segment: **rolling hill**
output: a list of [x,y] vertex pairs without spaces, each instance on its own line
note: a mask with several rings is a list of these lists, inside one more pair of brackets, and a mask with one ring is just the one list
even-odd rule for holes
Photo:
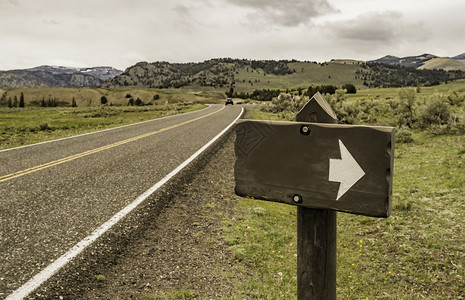
[[401,58],[389,55],[369,62],[347,59],[340,59],[322,63],[292,60],[257,60],[222,58],[213,59],[195,63],[141,62],[129,67],[123,72],[110,67],[76,68],[44,66],[23,70],[0,71],[0,87],[6,88],[29,87],[82,87],[162,89],[187,87],[197,89],[206,87],[221,91],[231,91],[247,94],[260,90],[274,89],[289,90],[305,89],[310,86],[333,85],[339,87],[350,83],[358,88],[369,87],[387,87],[426,86],[457,79],[465,78],[465,53],[452,58],[443,58],[430,54],[426,54]]
[[442,69],[447,71],[452,70],[458,70],[465,71],[465,59],[461,59],[445,58],[438,57],[433,59],[426,61],[423,65],[418,68],[421,69]]
[[406,67],[411,67],[419,69],[442,69],[447,71],[458,70],[465,71],[465,53],[456,56],[451,58],[447,57],[439,57],[435,55],[425,53],[421,55],[404,57],[400,58],[395,56],[388,55],[381,58],[374,60],[368,62],[373,63],[380,63],[394,65],[400,65]]
[[210,87],[226,89],[233,87],[236,91],[249,92],[259,89],[290,89],[315,85],[330,84],[339,85],[351,83],[362,88],[364,80],[355,73],[363,67],[361,62],[346,63],[340,62],[319,63],[313,62],[288,61],[254,60],[232,59],[227,58],[223,59],[214,59],[198,63],[179,64],[164,62],[157,62],[151,63],[141,62],[126,69],[124,73],[105,82],[101,87],[108,88],[133,86],[149,88],[162,88],[190,86]]
[[[120,75],[105,82],[101,87],[108,88],[136,87],[141,88],[177,88],[189,86],[194,87],[212,87],[218,89],[229,90],[233,89],[237,93],[250,93],[257,90],[270,89],[305,89],[310,86],[333,85],[340,87],[346,84],[352,84],[358,88],[367,87],[396,87],[440,84],[438,83],[461,78],[465,76],[461,71],[423,70],[412,67],[405,67],[398,64],[389,64],[373,62],[369,63],[353,60],[334,60],[330,62],[320,63],[305,61],[291,61],[247,60],[226,58],[224,59],[214,59],[198,63],[192,63],[180,64],[164,62],[141,62],[128,68]],[[420,58],[411,60],[410,64],[419,64]]]

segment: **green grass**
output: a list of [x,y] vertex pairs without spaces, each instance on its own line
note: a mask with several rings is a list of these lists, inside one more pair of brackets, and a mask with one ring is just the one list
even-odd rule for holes
[[[396,145],[392,216],[386,219],[380,219],[342,213],[338,213],[337,238],[337,299],[463,299],[465,295],[465,215],[463,195],[465,191],[465,136],[434,136],[416,132],[414,143]],[[236,297],[247,297],[259,299],[294,299],[296,294],[296,207],[277,203],[241,198],[237,213],[236,221],[225,221],[226,240],[230,246],[233,260],[242,265],[252,278],[243,283],[235,292]]]
[[289,64],[289,68],[297,72],[284,76],[269,74],[265,75],[263,71],[252,70],[252,68],[245,68],[238,69],[235,75],[235,90],[239,92],[251,92],[257,89],[296,89],[300,87],[307,88],[311,85],[324,85],[331,84],[339,86],[349,82],[355,85],[359,88],[363,88],[363,80],[355,79],[355,73],[360,67],[356,64],[332,62],[320,64],[309,62],[296,62]]
[[100,275],[95,275],[94,277],[96,281],[102,282],[106,281],[106,277],[104,275],[98,274]]
[[254,107],[256,108],[247,108],[244,117],[245,119],[266,120],[272,120],[279,121],[288,120],[293,118],[295,117],[291,114],[287,112],[275,113],[277,114],[271,114],[267,112],[262,111],[259,107]]
[[[399,91],[402,89],[409,89],[407,88],[374,88],[370,89],[358,89],[356,94],[347,94],[346,97],[351,100],[354,99],[370,99],[389,100],[398,97]],[[418,95],[419,97],[427,95],[431,95],[435,93],[449,93],[450,91],[465,92],[465,80],[461,79],[456,81],[445,84],[441,84],[436,86],[415,88],[411,88],[419,91]]]
[[4,149],[44,141],[100,130],[148,120],[181,113],[200,109],[206,106],[199,104],[193,104],[177,103],[179,104],[159,105],[136,107],[113,107],[109,106],[103,107],[52,108],[26,108],[22,109],[16,108],[0,108],[0,149]]
[[465,295],[465,255],[463,251],[465,246],[463,221],[465,217],[463,194],[465,185],[464,156],[461,151],[465,146],[465,138],[461,136],[433,136],[426,134],[417,134],[415,143],[397,145],[394,172],[393,209],[391,217],[387,219],[376,219],[346,214],[338,213],[338,297],[353,299],[359,297],[386,299],[462,299]]
[[252,278],[241,282],[235,291],[232,298],[237,299],[294,299],[296,294],[296,238],[295,233],[296,229],[296,208],[292,206],[243,198],[237,208],[236,216],[233,220],[229,219],[223,222],[226,235],[226,241],[229,246],[233,260],[243,266],[242,271]]
[[174,299],[192,299],[196,297],[195,293],[185,288],[182,288],[182,289],[164,293],[153,294],[149,294],[147,295],[147,299],[167,299],[165,300]]
[[[392,214],[387,220],[343,213],[338,213],[337,238],[337,299],[465,299],[465,200],[463,196],[465,191],[465,134],[438,134],[433,127],[426,131],[408,130],[412,140],[407,143],[396,143],[394,172]],[[225,221],[225,240],[230,245],[231,257],[251,278],[238,287],[234,294],[236,298],[275,299],[296,299],[296,224],[295,207],[272,202],[241,198],[234,222]],[[395,116],[386,101],[399,99],[399,89],[373,89],[360,91],[354,95],[346,95],[345,106],[351,105],[359,111],[356,124],[383,125],[395,125]],[[448,94],[452,91],[463,93],[465,89],[465,80],[449,84],[420,89],[417,98],[418,105],[426,103],[431,95]],[[264,120],[294,120],[294,113],[270,114],[257,108],[248,111],[247,117]],[[465,117],[464,104],[452,107],[452,111],[460,118]]]
[[[22,92],[24,96],[26,107],[35,106],[40,106],[43,98],[46,102],[50,99],[55,99],[62,102],[66,102],[70,107],[74,98],[78,107],[95,107],[101,105],[101,97],[104,96],[108,99],[108,105],[123,106],[127,105],[129,100],[129,96],[135,100],[139,97],[144,103],[161,104],[163,105],[184,102],[207,103],[223,102],[225,97],[224,91],[227,89],[217,89],[210,87],[191,86],[177,89],[172,88],[164,89],[120,88],[114,89],[92,88],[51,88],[47,87],[27,88],[0,88],[0,99],[3,95],[5,99],[12,98],[12,102],[15,97],[19,99]],[[0,103],[0,106],[6,106],[7,102]],[[154,95],[158,95],[159,99],[154,99]],[[38,104],[31,104],[34,102]]]

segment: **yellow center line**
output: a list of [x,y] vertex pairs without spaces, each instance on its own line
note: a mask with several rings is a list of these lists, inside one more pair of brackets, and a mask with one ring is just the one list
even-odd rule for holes
[[186,121],[155,131],[144,134],[124,140],[111,144],[90,150],[70,156],[50,162],[36,166],[20,171],[2,176],[0,176],[0,182],[2,182],[19,177],[41,170],[54,166],[58,165],[80,158],[96,153],[129,143],[160,133],[182,126],[204,118],[219,112],[225,108],[223,106],[221,109],[199,117]]

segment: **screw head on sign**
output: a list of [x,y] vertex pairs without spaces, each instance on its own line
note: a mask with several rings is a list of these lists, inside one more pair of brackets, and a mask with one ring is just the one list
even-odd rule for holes
[[303,202],[301,201],[303,200],[301,195],[296,194],[296,196],[295,194],[292,198],[293,202],[298,204]]
[[300,133],[303,135],[309,135],[311,132],[311,130],[309,126],[305,125],[303,125],[300,130]]

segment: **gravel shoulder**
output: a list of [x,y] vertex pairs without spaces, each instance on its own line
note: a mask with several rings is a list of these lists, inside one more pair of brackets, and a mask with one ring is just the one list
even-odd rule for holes
[[171,299],[184,298],[217,299],[228,296],[236,283],[241,280],[238,276],[239,272],[231,261],[228,247],[222,237],[222,219],[233,218],[234,207],[238,201],[234,194],[234,178],[233,173],[234,159],[234,134],[231,134],[221,147],[211,156],[211,160],[189,181],[181,185],[182,189],[178,191],[171,201],[147,227],[138,239],[132,240],[122,255],[115,258],[112,264],[100,269],[86,289],[88,291],[79,299]]

